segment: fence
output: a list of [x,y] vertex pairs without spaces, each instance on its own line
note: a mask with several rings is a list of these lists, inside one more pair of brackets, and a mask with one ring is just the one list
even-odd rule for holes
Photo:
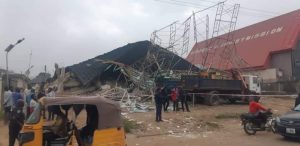
[[256,96],[264,98],[262,97],[280,97],[295,98],[299,95],[295,94],[287,95],[251,95],[235,94],[219,94],[203,93],[189,93],[189,94],[192,98],[192,104],[194,108],[195,104],[195,99],[198,98],[204,98],[199,95],[214,95],[223,96],[238,97],[252,97]]

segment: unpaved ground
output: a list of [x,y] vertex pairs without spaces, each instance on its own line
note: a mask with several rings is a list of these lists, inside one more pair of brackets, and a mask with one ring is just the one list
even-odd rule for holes
[[[245,134],[241,127],[239,119],[234,118],[218,119],[215,116],[237,114],[247,112],[248,108],[247,105],[236,104],[234,105],[226,105],[211,107],[202,105],[192,108],[190,113],[181,111],[177,112],[171,111],[163,114],[164,122],[158,123],[154,121],[155,114],[154,111],[143,113],[127,113],[126,117],[137,122],[140,128],[135,130],[130,134],[127,135],[127,140],[128,146],[153,146],[157,145],[166,146],[168,145],[173,146],[214,146],[218,145],[223,146],[281,146],[299,146],[300,142],[298,141],[289,141],[284,139],[280,136],[269,132],[259,132],[254,136],[249,136]],[[261,102],[267,107],[272,108],[274,113],[279,115],[284,113],[290,109],[294,103],[294,99],[264,98]],[[3,125],[2,121],[0,121],[0,146],[7,146],[8,139],[8,134],[7,127]]]
[[[212,107],[201,105],[193,108],[191,113],[181,112],[174,113],[174,112],[163,113],[163,118],[166,122],[160,123],[154,122],[155,113],[138,113],[128,114],[127,116],[134,119],[142,125],[147,127],[142,132],[138,131],[135,131],[127,136],[127,141],[129,146],[138,146],[136,145],[145,146],[165,145],[176,146],[218,146],[216,145],[225,146],[284,146],[300,146],[300,141],[288,141],[281,137],[270,132],[259,132],[254,136],[249,136],[245,134],[240,124],[239,119],[232,118],[224,119],[217,119],[216,116],[221,115],[231,115],[237,113],[247,112],[249,106],[236,104],[237,105],[227,105]],[[279,115],[284,113],[292,107],[294,103],[294,99],[267,98],[263,98],[262,103],[267,107],[272,108],[275,115]],[[196,125],[199,120],[201,121],[215,123],[220,126],[217,128],[212,127],[208,128],[202,127],[200,129],[196,126],[187,131],[182,130],[186,128],[189,129],[190,127],[183,124],[170,122],[170,119],[186,119],[188,116],[198,120],[191,121]],[[169,133],[170,128],[174,131],[181,131],[181,133]],[[175,126],[179,124],[179,127]]]

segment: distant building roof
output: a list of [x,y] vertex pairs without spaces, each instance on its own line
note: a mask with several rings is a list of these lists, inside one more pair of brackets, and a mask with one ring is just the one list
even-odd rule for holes
[[[9,78],[11,79],[15,78],[16,79],[22,79],[26,81],[27,81],[31,80],[23,74],[13,73],[15,72],[9,71],[8,74],[9,74]],[[0,69],[0,77],[5,78],[6,78],[6,70],[4,69]]]
[[[237,51],[237,55],[247,62],[252,68],[267,68],[270,57],[272,53],[287,51],[294,48],[299,38],[300,32],[300,10],[298,10],[258,23],[257,23],[232,32],[233,33]],[[223,51],[228,42],[228,41],[220,39],[214,43],[211,43],[214,45],[207,46],[207,44],[216,40],[216,38],[206,40],[198,43],[194,46],[187,58],[191,62],[198,65],[202,65],[204,58],[203,56],[207,51],[215,49],[217,50],[215,56],[210,52],[207,58],[213,59],[213,62],[210,67],[219,68],[218,64],[220,61],[220,55]],[[223,37],[228,34],[224,34],[219,37]]]
[[51,74],[42,72],[43,73],[39,73],[35,78],[31,80],[31,83],[36,84],[44,83],[49,79],[51,78]]
[[25,81],[30,81],[30,79],[23,74],[11,73],[10,75],[9,73],[9,78],[12,79],[21,79]]
[[[6,70],[5,69],[1,69],[0,67],[0,76],[6,74]],[[15,74],[11,71],[9,71],[9,74]]]

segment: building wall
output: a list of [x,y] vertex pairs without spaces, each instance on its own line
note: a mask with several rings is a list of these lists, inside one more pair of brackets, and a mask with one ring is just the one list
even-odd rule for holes
[[297,84],[299,84],[295,81],[284,81],[280,82],[266,83],[262,83],[262,92],[268,94],[294,94],[298,93],[299,89],[297,89]]
[[274,54],[272,54],[270,59],[269,68],[262,70],[258,70],[247,72],[247,73],[260,76],[264,81],[264,82],[269,83],[280,81],[289,81],[294,79],[294,75],[296,75],[300,76],[300,45],[299,43],[299,48],[297,53],[298,61],[299,62],[297,68],[298,69],[297,72],[296,72],[293,61],[293,56],[295,55],[295,51],[287,51]]
[[269,68],[271,69],[259,70],[251,71],[247,72],[243,72],[243,74],[257,75],[258,76],[262,79],[261,85],[262,92],[265,94],[283,94],[292,93],[290,94],[300,93],[300,82],[293,80],[280,80],[278,76],[278,69],[274,68]]
[[292,62],[292,51],[286,51],[288,52],[283,52],[275,54],[272,54],[270,61],[270,64],[271,68],[275,68],[278,69],[279,72],[282,72],[282,77],[280,74],[279,76],[279,80],[285,81],[293,79]]
[[243,72],[243,74],[256,75],[260,77],[264,83],[270,83],[277,82],[278,78],[277,77],[277,72],[278,72],[276,68],[269,68],[271,69],[257,70],[253,71]]
[[294,51],[293,49],[293,53],[292,57],[294,58],[292,58],[293,62],[292,61],[293,65],[293,73],[294,79],[299,80],[300,80],[300,37],[296,45]]

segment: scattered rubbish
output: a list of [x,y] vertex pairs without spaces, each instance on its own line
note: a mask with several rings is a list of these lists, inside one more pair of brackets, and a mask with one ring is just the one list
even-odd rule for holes
[[144,121],[141,121],[137,122],[137,124],[142,124],[143,122]]
[[124,116],[128,115],[128,113],[121,113],[122,116]]
[[170,130],[170,131],[167,132],[170,134],[174,134],[174,132]]

